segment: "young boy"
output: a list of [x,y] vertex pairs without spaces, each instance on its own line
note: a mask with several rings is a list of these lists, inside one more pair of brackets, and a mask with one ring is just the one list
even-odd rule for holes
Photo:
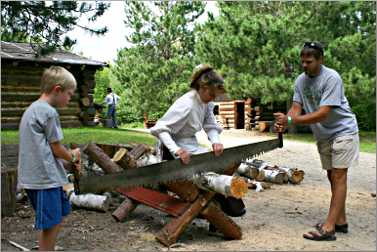
[[24,188],[35,211],[35,227],[39,232],[38,236],[39,250],[46,251],[54,250],[56,239],[64,217],[68,215],[70,211],[70,204],[63,190],[62,186],[68,183],[61,158],[76,164],[75,167],[79,171],[80,155],[80,149],[67,150],[60,142],[63,138],[63,134],[60,124],[59,116],[55,108],[67,106],[76,88],[76,81],[72,74],[62,67],[56,66],[52,66],[44,71],[41,81],[41,95],[39,99],[31,104],[24,113],[21,120],[19,132],[20,136],[18,166],[18,183],[20,188]]

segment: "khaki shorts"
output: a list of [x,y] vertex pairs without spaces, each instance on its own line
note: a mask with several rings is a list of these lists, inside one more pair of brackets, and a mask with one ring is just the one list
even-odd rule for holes
[[358,164],[359,152],[359,137],[358,133],[350,135],[346,135],[338,137],[329,141],[318,141],[317,146],[321,161],[323,169],[328,170],[335,168],[338,169],[345,169]]

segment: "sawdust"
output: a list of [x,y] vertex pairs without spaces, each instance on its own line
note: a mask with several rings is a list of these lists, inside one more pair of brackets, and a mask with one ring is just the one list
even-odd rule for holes
[[[113,198],[109,212],[105,213],[76,209],[67,218],[58,239],[57,245],[67,250],[132,251],[138,250],[143,251],[193,251],[197,250],[214,251],[288,250],[327,251],[365,250],[376,251],[376,200],[374,196],[376,192],[376,154],[361,153],[359,167],[350,170],[347,204],[347,210],[350,232],[346,234],[337,234],[337,241],[329,242],[319,242],[309,241],[302,238],[303,233],[310,230],[312,225],[323,220],[326,216],[330,199],[330,189],[325,172],[321,170],[319,158],[314,144],[303,143],[291,141],[285,141],[284,149],[278,149],[258,157],[273,164],[299,168],[305,171],[305,177],[302,183],[298,185],[287,184],[279,185],[274,185],[270,188],[261,192],[249,191],[244,198],[247,209],[246,215],[240,218],[233,218],[241,226],[243,233],[243,240],[227,241],[217,236],[208,236],[208,222],[198,219],[191,223],[174,246],[167,248],[157,242],[153,237],[170,219],[168,215],[144,206],[139,206],[125,223],[118,223],[111,217],[111,213],[121,202],[122,198]],[[19,203],[14,217],[3,218],[1,227],[2,237],[2,251],[18,251],[18,249],[10,245],[5,239],[13,241],[29,249],[37,245],[36,238],[36,231],[33,230],[34,214],[30,207],[27,203]],[[221,138],[228,145],[244,144],[247,140],[258,141],[266,139],[262,136],[252,136],[246,132],[239,132],[225,131]]]

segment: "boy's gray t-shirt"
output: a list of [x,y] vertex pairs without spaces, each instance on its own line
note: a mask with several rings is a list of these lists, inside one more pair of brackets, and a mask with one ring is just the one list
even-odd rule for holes
[[321,65],[320,75],[314,77],[310,77],[303,73],[296,79],[293,101],[301,104],[306,113],[311,113],[317,111],[320,106],[331,106],[332,108],[324,121],[310,125],[310,126],[317,141],[322,140],[330,140],[339,136],[358,133],[357,121],[354,113],[352,112],[347,99],[344,93],[344,88],[342,80],[339,74],[334,70],[323,65]]
[[61,161],[53,155],[50,144],[59,141],[63,140],[63,135],[58,114],[55,108],[45,101],[37,100],[30,105],[24,113],[21,120],[19,131],[19,135],[20,139],[19,144],[18,173],[18,187],[28,189],[45,189],[63,186],[68,183],[65,170]]

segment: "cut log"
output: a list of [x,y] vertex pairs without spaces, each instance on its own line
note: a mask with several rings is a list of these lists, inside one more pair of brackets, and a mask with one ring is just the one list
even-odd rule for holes
[[259,173],[259,169],[254,166],[250,164],[246,163],[240,163],[242,164],[238,167],[237,172],[239,174],[242,176],[252,179],[256,179]]
[[89,158],[99,165],[104,171],[106,173],[112,173],[119,172],[123,170],[119,165],[112,161],[106,153],[99,147],[95,144],[93,143],[89,143],[84,147],[83,152],[89,156]]
[[279,167],[279,169],[286,172],[288,176],[288,181],[293,184],[298,184],[304,179],[304,175],[306,173],[302,170],[298,170],[297,168],[292,168],[281,166],[283,167]]
[[108,210],[109,206],[109,199],[108,197],[104,195],[100,195],[92,194],[92,193],[76,195],[74,192],[73,184],[68,184],[63,187],[66,192],[66,193],[71,204],[76,207],[81,208],[92,210],[96,210],[98,211],[105,212]]
[[200,214],[203,217],[208,220],[211,224],[215,226],[217,230],[223,233],[224,237],[228,239],[232,239],[239,240],[242,238],[242,232],[240,227],[229,217],[215,204],[211,201],[207,206]]
[[265,168],[261,170],[260,169],[259,174],[263,174],[264,179],[262,180],[269,182],[280,184],[283,184],[287,179],[287,174],[277,169],[269,169]]
[[157,233],[156,238],[157,240],[166,246],[171,246],[169,245],[174,244],[185,229],[192,221],[195,217],[196,218],[203,209],[213,197],[216,194],[212,192],[207,192],[198,196],[198,197],[182,215],[172,220],[167,224]]
[[[140,144],[136,146],[130,151],[125,148],[120,148],[114,155],[112,160],[116,162],[124,169],[132,169],[137,168],[137,164],[136,160],[146,152],[150,151],[150,148],[146,145]],[[123,221],[135,210],[138,205],[139,204],[135,201],[126,197],[126,198],[122,203],[112,214],[115,220],[119,222]]]
[[135,201],[127,197],[125,199],[119,206],[112,214],[112,217],[118,222],[122,222],[135,210],[138,205],[139,204]]
[[113,157],[116,152],[121,148],[125,148],[129,151],[133,149],[136,145],[134,144],[102,144],[96,143],[96,145],[100,147],[109,157]]
[[136,166],[136,160],[133,160],[130,156],[128,150],[125,148],[120,148],[114,155],[112,159],[112,161],[113,161],[118,164],[118,165],[124,169],[135,168]]
[[240,177],[234,176],[222,175],[211,172],[207,172],[209,173],[195,174],[193,177],[193,181],[195,185],[202,189],[207,191],[211,191],[219,193],[227,197],[231,196],[235,198],[242,198],[246,194],[248,190],[248,186],[244,179]]
[[131,151],[127,151],[127,149],[125,148],[121,148],[115,153],[113,158],[112,160],[116,162],[124,169],[136,168],[137,166],[137,161],[140,157],[146,153],[151,151],[150,147],[144,144],[138,144],[138,145],[134,147]]

